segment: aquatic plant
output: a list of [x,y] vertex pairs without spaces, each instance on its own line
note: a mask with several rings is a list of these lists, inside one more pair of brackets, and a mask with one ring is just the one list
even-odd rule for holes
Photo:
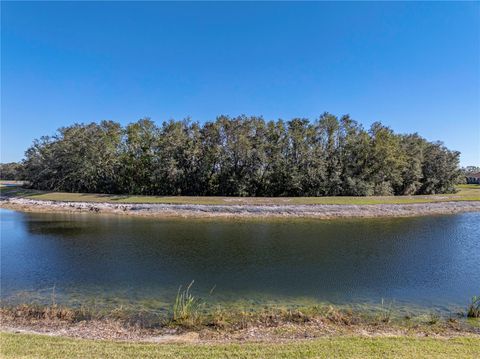
[[190,289],[194,283],[193,279],[192,282],[182,292],[182,286],[179,287],[175,300],[173,307],[173,321],[177,324],[189,327],[194,325],[198,321],[199,315],[200,300],[191,294]]
[[467,317],[474,318],[480,318],[480,296],[473,296],[467,312]]
[[385,302],[383,298],[382,297],[381,304],[381,305],[379,317],[380,321],[384,323],[389,323],[391,319],[392,313],[392,307],[393,303],[391,301],[388,305],[385,305]]
[[433,325],[438,323],[440,319],[440,315],[436,312],[433,311],[429,313],[429,317],[428,324]]

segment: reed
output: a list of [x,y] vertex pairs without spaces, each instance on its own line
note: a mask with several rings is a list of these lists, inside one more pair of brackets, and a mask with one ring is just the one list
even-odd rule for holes
[[467,315],[467,317],[472,318],[480,318],[480,296],[474,296],[468,308]]
[[199,311],[201,304],[200,300],[191,294],[190,290],[195,281],[192,281],[186,288],[186,289],[182,291],[182,287],[180,286],[177,293],[173,307],[173,322],[186,327],[190,327],[194,326],[198,323],[199,319]]
[[382,298],[381,302],[381,306],[379,316],[380,321],[384,323],[388,323],[391,321],[392,315],[392,307],[393,303],[391,301],[387,306],[386,304],[383,298]]

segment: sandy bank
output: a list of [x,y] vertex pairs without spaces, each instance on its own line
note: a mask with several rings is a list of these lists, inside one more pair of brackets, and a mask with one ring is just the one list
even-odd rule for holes
[[317,218],[394,217],[401,217],[440,214],[450,214],[466,212],[480,211],[480,201],[458,201],[408,204],[333,205],[221,205],[179,204],[134,204],[112,203],[72,202],[37,200],[15,197],[1,198],[0,207],[17,210],[33,212],[77,212],[108,213],[138,216],[169,217],[294,217]]

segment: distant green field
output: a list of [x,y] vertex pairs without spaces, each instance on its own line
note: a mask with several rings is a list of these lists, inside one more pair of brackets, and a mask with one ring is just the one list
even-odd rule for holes
[[480,189],[480,184],[463,184],[461,185],[456,186],[461,189]]
[[127,203],[189,204],[220,205],[234,205],[239,204],[262,205],[275,205],[290,204],[294,205],[331,204],[351,204],[355,205],[370,204],[398,204],[421,203],[452,201],[480,201],[480,185],[458,185],[458,193],[452,194],[426,195],[418,196],[381,196],[359,197],[272,197],[218,197],[162,196],[138,196],[97,194],[79,193],[45,192],[24,189],[20,187],[3,187],[1,190],[2,195],[11,196],[19,196],[39,200],[71,201],[94,202]]
[[331,337],[305,341],[298,341],[287,343],[254,343],[232,344],[160,344],[83,340],[46,336],[19,334],[1,333],[1,358],[139,358],[333,358],[480,358],[480,339],[474,338],[439,339],[411,337]]

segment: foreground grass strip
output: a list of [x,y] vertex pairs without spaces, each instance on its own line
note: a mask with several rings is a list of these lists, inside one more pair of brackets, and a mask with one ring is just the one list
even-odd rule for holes
[[458,193],[452,194],[405,196],[381,196],[359,197],[279,197],[272,198],[266,197],[210,197],[166,196],[142,196],[74,193],[52,192],[35,191],[17,187],[1,188],[2,195],[9,196],[15,196],[38,200],[69,201],[89,202],[96,203],[100,202],[115,203],[126,203],[135,204],[139,203],[154,204],[192,204],[215,205],[304,205],[325,204],[340,205],[344,204],[351,205],[380,204],[400,204],[423,203],[458,201],[480,201],[480,185],[458,185]]
[[225,358],[345,358],[471,358],[480,357],[480,339],[470,338],[440,339],[404,337],[388,338],[343,337],[323,338],[310,341],[301,341],[286,343],[211,344],[158,344],[84,340],[25,334],[1,333],[1,358],[132,358],[136,357],[147,358]]

